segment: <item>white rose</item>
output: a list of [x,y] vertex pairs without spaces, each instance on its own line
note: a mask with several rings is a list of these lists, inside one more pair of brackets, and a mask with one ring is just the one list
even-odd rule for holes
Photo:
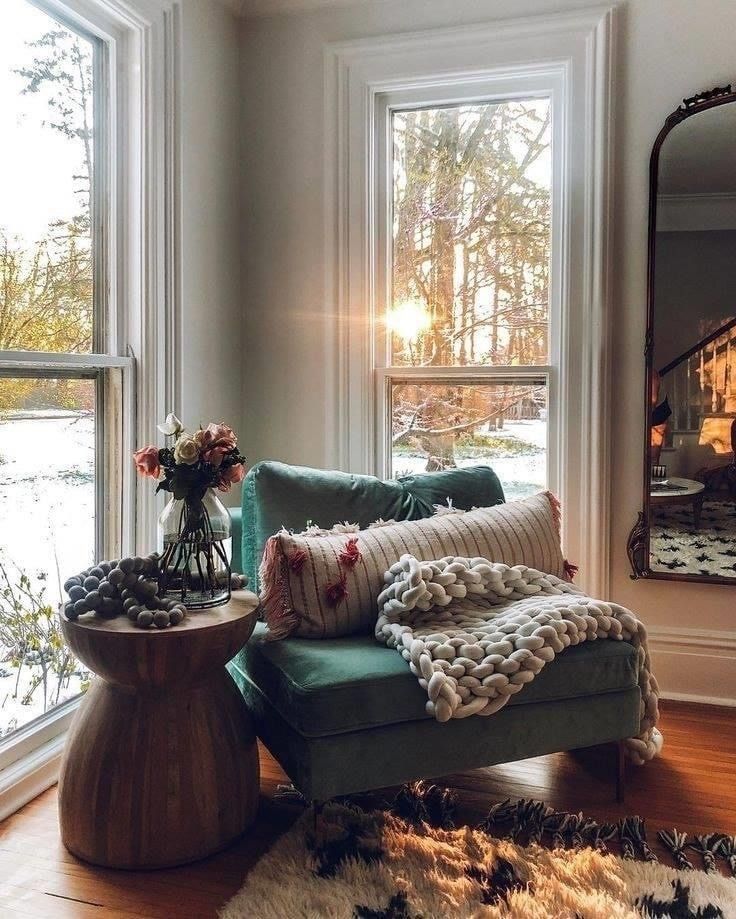
[[177,435],[183,431],[183,426],[179,419],[173,413],[169,413],[166,418],[166,421],[162,424],[157,425],[159,431],[167,436]]
[[199,448],[194,438],[189,434],[184,433],[178,438],[174,447],[174,457],[177,463],[191,465],[197,462],[199,458]]

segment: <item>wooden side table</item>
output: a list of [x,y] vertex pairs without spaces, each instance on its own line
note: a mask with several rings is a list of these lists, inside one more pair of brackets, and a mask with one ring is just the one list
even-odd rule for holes
[[71,622],[59,611],[64,636],[74,654],[97,674],[72,723],[61,766],[59,804],[62,841],[69,850],[87,862],[115,868],[155,868],[173,866],[197,860],[227,846],[245,831],[255,818],[259,794],[259,765],[255,734],[245,704],[225,665],[249,639],[256,622],[257,596],[239,590],[228,604],[213,609],[190,612],[182,624],[162,630],[141,630],[122,617],[110,621],[87,615]]

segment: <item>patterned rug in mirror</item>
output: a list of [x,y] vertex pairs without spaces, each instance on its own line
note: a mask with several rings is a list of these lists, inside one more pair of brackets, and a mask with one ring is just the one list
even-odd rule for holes
[[671,917],[675,919],[734,919],[736,910],[736,838],[715,833],[691,839],[675,830],[659,835],[672,856],[673,867],[658,863],[647,843],[643,821],[633,816],[615,824],[599,824],[579,814],[559,813],[537,801],[504,802],[493,807],[486,821],[477,827],[453,827],[451,795],[445,789],[419,784],[402,790],[390,811],[365,811],[352,804],[329,804],[322,810],[316,834],[313,811],[308,809],[251,871],[239,893],[220,911],[222,919],[471,919],[577,919],[640,919],[644,917]]
[[651,564],[653,569],[684,574],[714,575],[726,577],[736,577],[736,501],[706,497],[703,504],[699,528],[695,529],[692,508],[677,505],[653,509],[651,533]]

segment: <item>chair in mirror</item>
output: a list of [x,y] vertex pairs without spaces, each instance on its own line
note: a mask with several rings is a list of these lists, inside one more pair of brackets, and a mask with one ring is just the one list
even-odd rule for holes
[[728,85],[689,98],[669,116],[655,141],[650,162],[648,313],[646,344],[645,445],[643,468],[643,509],[629,537],[628,552],[634,577],[736,583],[736,103],[736,94]]

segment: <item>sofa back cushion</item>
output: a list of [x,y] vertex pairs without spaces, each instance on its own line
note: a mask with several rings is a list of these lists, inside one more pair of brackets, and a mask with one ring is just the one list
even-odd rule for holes
[[529,498],[488,508],[477,508],[464,513],[442,513],[422,520],[395,522],[354,532],[344,526],[325,534],[293,534],[283,530],[268,540],[261,568],[261,596],[265,617],[273,637],[282,638],[292,634],[310,638],[333,637],[372,630],[377,617],[376,599],[384,586],[384,572],[406,552],[424,561],[450,556],[481,557],[511,565],[522,564],[564,578],[565,572],[559,533],[559,505],[552,494],[545,492]]
[[255,464],[247,474],[242,491],[242,564],[253,588],[257,590],[257,571],[267,538],[283,528],[302,531],[311,523],[328,529],[337,521],[351,521],[364,528],[377,519],[413,520],[432,516],[434,505],[451,501],[454,507],[466,510],[474,506],[492,506],[504,502],[504,495],[500,482],[491,467],[483,466],[410,476],[384,481],[372,476],[321,470],[268,461]]

